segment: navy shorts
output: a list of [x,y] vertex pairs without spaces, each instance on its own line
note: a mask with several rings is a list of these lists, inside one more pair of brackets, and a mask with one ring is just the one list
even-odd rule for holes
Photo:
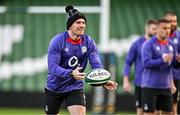
[[177,89],[175,93],[173,95],[173,102],[175,103],[179,101],[180,97],[180,80],[174,80],[174,83]]
[[138,86],[135,86],[135,91],[136,103],[136,107],[141,108],[142,108],[142,88]]
[[142,95],[143,111],[146,112],[155,112],[155,110],[161,110],[167,112],[171,112],[172,110],[173,96],[172,98],[171,90],[169,89],[160,89],[146,88],[142,88]]
[[65,103],[65,105],[68,106],[75,105],[79,105],[86,106],[85,99],[85,95],[82,90],[77,90],[65,93],[56,93],[49,90],[45,88],[45,100],[44,109],[46,114],[55,114],[59,113],[59,112],[60,107],[64,101]]

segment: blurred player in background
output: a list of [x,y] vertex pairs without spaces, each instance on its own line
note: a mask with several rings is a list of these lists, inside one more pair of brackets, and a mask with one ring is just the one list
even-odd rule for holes
[[[45,114],[58,114],[61,105],[64,100],[68,110],[71,115],[85,115],[86,111],[85,96],[83,90],[83,80],[86,73],[83,72],[87,64],[88,59],[92,68],[103,68],[102,64],[99,57],[99,53],[94,41],[92,38],[84,33],[86,26],[87,21],[85,15],[72,7],[74,6],[67,6],[65,9],[68,14],[67,21],[67,31],[57,34],[51,41],[48,48],[48,76],[45,88]],[[110,81],[103,86],[106,88],[112,90],[116,89],[117,83],[112,81]]]
[[128,53],[126,59],[123,72],[123,90],[130,93],[132,90],[131,83],[129,81],[131,67],[134,62],[135,66],[135,78],[134,82],[135,88],[136,104],[137,110],[137,115],[142,115],[143,113],[141,97],[141,80],[142,68],[141,51],[142,45],[145,41],[149,39],[154,35],[156,34],[157,22],[158,21],[154,20],[150,19],[151,20],[147,20],[145,24],[145,35],[141,36],[132,44]]
[[[176,49],[177,55],[179,55],[178,51],[179,53],[180,51],[180,31],[177,30],[177,15],[173,12],[167,12],[166,14],[165,12],[164,19],[168,20],[171,24],[171,32],[169,38],[174,44]],[[173,114],[176,115],[178,114],[177,111],[178,102],[180,97],[180,69],[178,69],[172,68],[172,72],[175,86],[177,90],[176,91],[173,95]]]
[[156,114],[155,111],[161,111],[163,115],[167,114],[168,115],[172,114],[172,106],[173,102],[172,95],[176,90],[176,89],[173,83],[173,79],[171,73],[171,69],[174,65],[176,61],[175,56],[175,50],[174,45],[168,38],[170,34],[171,29],[171,25],[168,20],[164,19],[159,19],[161,20],[158,20],[157,28],[157,32],[156,36],[154,36],[148,41],[143,44],[142,49],[142,62],[143,66],[142,79],[142,96],[143,110],[145,115],[152,115]]

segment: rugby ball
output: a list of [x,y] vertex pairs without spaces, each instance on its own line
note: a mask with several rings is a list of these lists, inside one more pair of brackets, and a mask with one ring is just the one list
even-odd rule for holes
[[106,70],[102,68],[96,68],[94,69],[93,69],[88,72],[87,73],[85,77],[85,82],[90,85],[95,86],[101,86],[105,84],[110,80],[110,76],[111,76],[109,72],[109,71]]

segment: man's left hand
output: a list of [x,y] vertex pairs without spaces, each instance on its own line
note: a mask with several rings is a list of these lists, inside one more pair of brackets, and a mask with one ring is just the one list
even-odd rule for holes
[[102,86],[105,88],[109,90],[113,90],[117,89],[118,84],[116,82],[109,80],[111,81],[109,81],[104,85]]

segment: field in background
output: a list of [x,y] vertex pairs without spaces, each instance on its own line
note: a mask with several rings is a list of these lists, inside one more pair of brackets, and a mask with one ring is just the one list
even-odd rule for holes
[[[30,12],[29,8],[32,8],[32,6],[51,6],[51,8],[57,6],[66,6],[67,4],[71,4],[77,6],[100,6],[100,0],[78,0],[78,2],[73,0],[53,0],[53,2],[48,0],[15,0],[11,1],[7,0],[0,0],[0,34],[0,45],[0,50],[0,60],[1,64],[0,66],[1,70],[0,75],[0,90],[5,91],[28,91],[32,92],[34,91],[43,92],[44,88],[44,84],[47,76],[47,67],[46,62],[47,48],[50,41],[53,36],[60,32],[64,31],[66,24],[66,14],[63,8],[64,13],[36,13]],[[168,0],[151,0],[147,1],[139,0],[111,0],[110,15],[110,41],[114,41],[118,43],[114,49],[118,50],[119,54],[124,57],[118,57],[117,60],[118,70],[116,76],[117,81],[122,87],[122,71],[125,58],[125,54],[120,49],[124,50],[129,48],[122,47],[124,42],[119,42],[119,40],[127,40],[132,35],[140,35],[144,33],[144,23],[148,18],[152,18],[156,19],[161,18],[165,11],[173,11],[180,15],[180,9],[178,8],[180,5],[180,0],[171,0],[171,4]],[[98,45],[100,40],[99,31],[99,23],[100,15],[95,13],[90,14],[86,14],[88,21],[88,27],[86,31],[96,42]],[[180,18],[178,15],[178,20]],[[109,47],[112,42],[110,42]]]
[[[0,115],[44,115],[44,111],[42,109],[32,108],[0,108]],[[119,112],[115,114],[122,115],[133,115],[136,113],[128,112]],[[61,115],[68,115],[68,112],[65,110],[64,109],[61,113]],[[92,113],[88,112],[87,111],[87,115],[92,115]]]

